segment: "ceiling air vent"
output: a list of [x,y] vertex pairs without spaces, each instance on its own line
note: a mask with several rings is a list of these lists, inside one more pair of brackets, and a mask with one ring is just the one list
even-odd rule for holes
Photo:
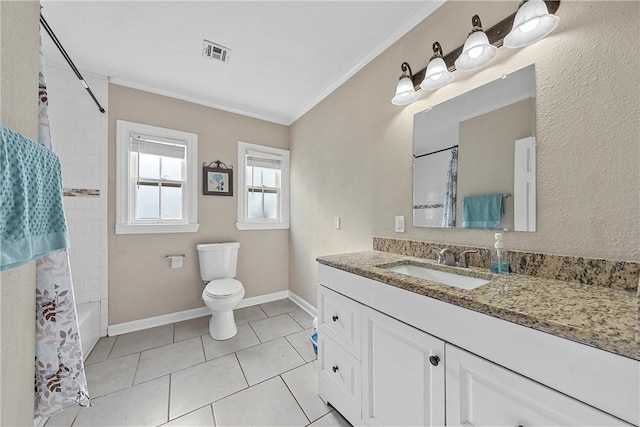
[[229,62],[230,55],[231,49],[225,47],[212,42],[205,39],[203,42],[203,56],[210,59],[219,61],[225,63]]

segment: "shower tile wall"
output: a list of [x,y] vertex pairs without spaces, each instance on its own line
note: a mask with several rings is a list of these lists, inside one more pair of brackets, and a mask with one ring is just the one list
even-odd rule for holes
[[[61,161],[65,191],[64,204],[71,242],[70,259],[76,299],[78,303],[101,302],[101,336],[106,335],[108,322],[107,259],[107,114],[100,113],[88,94],[69,67],[60,67],[46,63],[46,68],[52,134],[54,149]],[[106,78],[83,73],[83,77],[105,109],[108,104],[108,82]]]

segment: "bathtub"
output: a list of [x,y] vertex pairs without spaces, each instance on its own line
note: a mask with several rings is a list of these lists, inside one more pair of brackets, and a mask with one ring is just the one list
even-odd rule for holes
[[77,304],[77,315],[78,319],[80,336],[83,354],[84,359],[86,359],[100,337],[100,322],[101,318],[100,311],[100,302],[90,302],[90,303]]

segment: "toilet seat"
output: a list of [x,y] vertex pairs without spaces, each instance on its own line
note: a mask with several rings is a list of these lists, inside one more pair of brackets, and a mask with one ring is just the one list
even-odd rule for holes
[[230,298],[238,295],[244,291],[243,285],[240,281],[233,279],[218,279],[209,282],[206,286],[203,293],[211,298],[219,299],[226,298]]

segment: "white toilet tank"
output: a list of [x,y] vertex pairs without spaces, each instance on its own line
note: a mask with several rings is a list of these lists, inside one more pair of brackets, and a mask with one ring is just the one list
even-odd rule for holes
[[218,279],[228,278],[232,278],[236,276],[238,251],[239,247],[239,242],[230,242],[226,243],[197,244],[200,270],[202,280],[207,282]]

